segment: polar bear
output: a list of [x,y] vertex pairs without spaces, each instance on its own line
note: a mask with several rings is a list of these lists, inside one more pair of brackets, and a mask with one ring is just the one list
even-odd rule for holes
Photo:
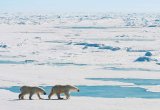
[[42,88],[38,87],[24,86],[23,85],[20,89],[21,93],[19,95],[19,99],[24,99],[24,95],[29,94],[29,99],[32,100],[32,96],[35,94],[37,94],[38,98],[41,99],[42,99],[40,96],[40,94],[46,95],[46,93]]
[[70,85],[54,85],[56,86],[52,87],[51,91],[48,97],[50,100],[51,98],[51,96],[55,94],[57,95],[58,99],[64,99],[60,97],[60,94],[63,93],[65,93],[63,94],[67,97],[65,98],[68,99],[70,98],[70,93],[71,91],[75,91],[79,92],[80,91],[77,87]]

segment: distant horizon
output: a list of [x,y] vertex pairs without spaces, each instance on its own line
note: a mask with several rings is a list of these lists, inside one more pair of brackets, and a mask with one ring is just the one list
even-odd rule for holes
[[160,15],[160,12],[57,12],[51,11],[37,12],[36,11],[32,12],[33,11],[29,12],[22,12],[18,11],[14,12],[2,11],[4,12],[0,11],[0,14],[4,13],[11,14],[15,14],[30,15],[34,15],[38,14],[41,15],[46,14],[61,15],[65,14],[72,15],[82,14],[81,15],[87,14],[85,15],[89,14],[88,15],[100,14],[104,15],[102,14],[116,14],[114,15],[119,14],[149,14],[147,15],[153,14]]
[[160,4],[160,0],[154,0],[150,1],[142,0],[133,0],[135,1],[127,0],[122,0],[120,1],[114,0],[74,0],[0,0],[0,12],[8,12],[13,13],[17,12],[24,13],[48,13],[52,12],[57,13],[80,13],[95,13],[99,12],[102,13],[107,13],[111,12],[116,13],[160,13],[160,9],[159,4]]

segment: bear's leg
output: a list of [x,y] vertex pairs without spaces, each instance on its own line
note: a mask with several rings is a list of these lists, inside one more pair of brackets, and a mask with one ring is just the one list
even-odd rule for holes
[[33,93],[30,93],[29,98],[31,101],[32,99]]
[[59,93],[55,94],[57,95],[58,99],[64,99],[62,98],[61,98]]
[[41,98],[39,93],[37,93],[38,98],[41,99],[43,98]]
[[20,95],[19,93],[19,99],[24,99],[24,95],[27,95],[25,93],[21,93]]
[[23,94],[19,94],[19,99],[21,99],[22,95]]
[[68,99],[70,98],[70,96],[69,92],[65,92],[64,95],[65,93],[66,99]]
[[51,96],[54,95],[54,92],[52,92],[48,95],[48,99],[51,99]]

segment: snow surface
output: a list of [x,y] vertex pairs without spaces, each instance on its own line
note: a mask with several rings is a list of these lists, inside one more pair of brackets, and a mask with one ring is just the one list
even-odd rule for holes
[[[52,109],[66,109],[70,110],[74,109],[81,110],[104,110],[108,109],[113,110],[133,110],[137,109],[146,110],[159,110],[159,106],[160,102],[159,97],[155,97],[160,91],[159,83],[160,77],[160,69],[159,65],[160,61],[160,38],[159,30],[160,24],[160,14],[138,14],[134,13],[132,14],[100,13],[90,14],[86,13],[72,14],[46,14],[42,15],[34,14],[20,14],[0,13],[0,94],[0,103],[1,109],[8,110],[12,109],[15,110],[26,110],[30,109],[35,110],[41,109],[45,110]],[[71,100],[38,100],[34,96],[35,100],[18,100],[18,93],[16,92],[5,89],[14,86],[30,85],[35,86],[52,86],[56,84],[69,84],[79,86],[95,86],[95,91],[97,86],[104,86],[111,87],[109,86],[136,88],[140,88],[142,93],[152,93],[153,97],[148,98],[141,96],[135,89],[135,97],[130,97],[126,92],[126,96],[123,98],[115,98],[116,92],[112,94],[114,97],[94,97],[90,95],[85,91],[83,91],[84,95],[76,96],[71,96]],[[97,80],[97,78],[103,78],[106,80]],[[47,96],[41,96],[46,99],[47,99]],[[102,93],[97,92],[98,96]],[[146,55],[147,51],[150,55]],[[141,58],[140,61],[136,59]]]

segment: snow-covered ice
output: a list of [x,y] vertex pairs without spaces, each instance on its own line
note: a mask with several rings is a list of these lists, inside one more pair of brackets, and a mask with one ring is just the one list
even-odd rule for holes
[[[0,13],[0,100],[1,98],[0,105],[4,110],[8,110],[12,109],[17,110],[26,110],[31,109],[36,110],[41,109],[45,110],[52,109],[66,109],[70,110],[74,109],[81,110],[104,110],[108,109],[113,110],[133,110],[137,109],[148,110],[159,110],[160,99],[160,44],[160,36],[159,32],[160,24],[160,14],[137,14],[98,13],[58,14],[49,13],[45,14],[22,14]],[[19,86],[26,85],[41,86],[48,90],[48,87],[54,86],[56,84],[69,84],[77,86],[82,89],[80,93],[73,93],[70,100],[47,100],[47,96],[42,96],[45,100],[38,100],[34,96],[35,100],[18,100]]]

